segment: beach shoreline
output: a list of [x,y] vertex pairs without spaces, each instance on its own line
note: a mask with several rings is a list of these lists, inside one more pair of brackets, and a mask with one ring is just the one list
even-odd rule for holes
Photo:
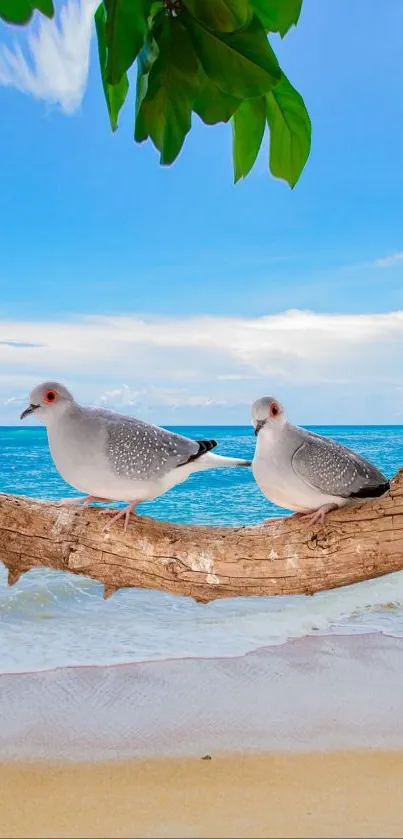
[[275,752],[305,752],[365,749],[403,749],[403,673],[402,669],[403,639],[379,634],[308,637],[258,650],[237,658],[211,658],[175,659],[108,666],[78,667],[0,676],[0,761],[44,761],[68,762],[190,757],[208,752],[212,754]]

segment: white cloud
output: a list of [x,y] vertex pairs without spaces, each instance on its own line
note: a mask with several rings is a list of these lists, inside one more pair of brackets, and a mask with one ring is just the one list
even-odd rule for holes
[[385,257],[378,259],[375,263],[377,267],[391,267],[403,261],[403,251],[399,252],[396,252]]
[[234,373],[235,374],[221,374],[217,376],[217,379],[223,381],[249,381],[258,378],[257,376],[251,375],[238,374]]
[[[264,393],[272,393],[303,413],[302,421],[314,421],[317,412],[333,421],[339,413],[345,420],[395,422],[403,419],[401,360],[403,352],[403,311],[357,315],[326,314],[295,310],[256,318],[200,316],[178,318],[130,316],[83,316],[61,322],[0,321],[0,338],[7,335],[7,341],[0,344],[0,402],[19,396],[44,379],[56,379],[69,385],[80,401],[87,404],[103,404],[124,408],[130,413],[152,417],[161,422],[214,420],[248,421],[250,401]],[[2,408],[1,420],[10,421],[14,403]]]
[[12,396],[10,397],[5,399],[3,405],[8,406],[14,404],[22,404],[25,400],[26,402],[26,396]]
[[54,105],[58,105],[66,113],[71,113],[79,107],[83,98],[87,82],[93,14],[100,0],[68,0],[61,8],[59,16],[51,20],[36,13],[33,22],[25,29],[21,30],[20,38],[26,41],[24,49],[18,41],[11,48],[0,44],[0,85],[13,87],[23,92]]
[[195,394],[191,395],[185,388],[156,387],[152,385],[144,387],[140,389],[134,389],[126,384],[121,386],[104,392],[100,398],[100,403],[106,406],[121,407],[133,407],[145,412],[151,407],[165,406],[175,410],[184,407],[200,407],[221,406],[227,403],[222,400],[213,399],[207,396]]

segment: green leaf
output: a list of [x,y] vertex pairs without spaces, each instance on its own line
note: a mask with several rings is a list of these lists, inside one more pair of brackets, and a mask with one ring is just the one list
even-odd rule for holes
[[283,74],[281,82],[266,96],[267,118],[270,129],[270,170],[273,175],[287,181],[292,188],[297,183],[309,155],[311,142],[311,122],[302,97]]
[[104,0],[106,11],[106,34],[107,56],[106,79],[111,84],[117,84],[127,70],[131,67],[143,45],[147,29],[147,21],[151,5],[151,0]]
[[95,13],[95,20],[98,44],[99,58],[103,87],[110,120],[111,126],[113,131],[117,130],[119,113],[125,101],[129,87],[128,79],[126,73],[121,79],[118,84],[114,85],[109,84],[106,77],[107,50],[106,43],[106,35],[105,31],[106,25],[106,12],[102,2]]
[[149,73],[159,53],[157,42],[153,38],[147,40],[140,53],[137,60],[138,71],[137,76],[136,97],[135,118],[135,140],[140,143],[147,139],[149,135],[145,121],[143,109],[141,107],[148,90],[148,85]]
[[249,0],[251,6],[261,21],[266,31],[271,32],[278,32],[283,38],[292,25],[296,25],[299,19],[303,0]]
[[9,23],[13,23],[18,25],[22,25],[29,22],[35,9],[37,9],[50,18],[54,15],[53,0],[0,0],[0,17]]
[[222,92],[205,74],[200,66],[199,71],[200,87],[193,104],[193,109],[205,124],[212,125],[221,122],[226,123],[233,115],[240,104],[240,100]]
[[0,16],[6,21],[10,23],[21,24],[27,23],[30,19],[33,13],[33,7],[30,0],[0,0]]
[[196,57],[188,34],[177,17],[166,16],[161,32],[155,35],[159,53],[148,75],[147,89],[137,116],[135,137],[149,135],[161,154],[161,164],[170,165],[178,156],[191,125],[191,115],[193,102],[198,89],[198,66]]
[[255,16],[244,29],[229,33],[213,32],[197,21],[188,12],[183,11],[181,17],[189,32],[197,55],[207,76],[224,92],[238,99],[251,98],[267,92],[277,83],[282,75],[275,55],[269,44],[266,34],[259,20]]
[[230,32],[240,28],[247,22],[251,15],[248,0],[213,0],[183,0],[185,6],[189,11],[193,17],[197,19],[211,29],[222,32]]
[[235,113],[233,119],[233,153],[234,175],[235,184],[241,178],[246,177],[254,165],[260,149],[266,125],[266,98],[263,96],[258,98],[247,100],[243,102]]
[[148,26],[150,30],[153,24],[154,19],[161,11],[165,11],[165,6],[163,0],[152,0],[149,10],[148,17]]
[[34,0],[34,8],[37,8],[41,13],[50,18],[54,17],[54,9],[52,0]]

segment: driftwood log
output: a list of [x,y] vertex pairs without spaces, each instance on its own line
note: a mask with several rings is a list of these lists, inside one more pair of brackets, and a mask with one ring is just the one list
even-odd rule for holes
[[0,494],[0,559],[7,567],[9,585],[15,584],[23,573],[38,567],[48,567],[90,577],[103,583],[105,598],[124,587],[152,588],[191,597],[200,602],[207,602],[217,598],[252,595],[309,594],[380,576],[403,568],[403,469],[393,479],[390,493],[382,499],[330,513],[323,527],[306,528],[298,519],[272,519],[251,527],[210,527],[177,525],[142,517],[132,517],[125,534],[121,520],[104,533],[105,518],[96,508],[84,509]]

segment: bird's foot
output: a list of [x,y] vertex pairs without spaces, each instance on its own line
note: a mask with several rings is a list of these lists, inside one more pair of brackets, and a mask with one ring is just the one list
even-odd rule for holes
[[[136,506],[139,502],[136,500],[129,503],[126,507],[121,510],[119,510],[105,526],[103,529],[103,532],[108,531],[113,523],[124,517],[125,517],[124,532],[126,532],[130,515],[130,513],[136,514]],[[107,509],[100,511],[104,514],[109,514],[114,513],[115,510]]]
[[59,500],[59,503],[65,505],[78,505],[82,504],[84,507],[88,507],[90,503],[95,501],[102,502],[108,501],[108,499],[100,498],[95,496],[89,495],[76,498],[71,498],[71,497]]
[[331,511],[338,508],[336,504],[329,503],[324,505],[317,510],[310,513],[303,514],[303,513],[296,514],[302,519],[304,526],[310,527],[318,523],[323,527],[326,514]]

